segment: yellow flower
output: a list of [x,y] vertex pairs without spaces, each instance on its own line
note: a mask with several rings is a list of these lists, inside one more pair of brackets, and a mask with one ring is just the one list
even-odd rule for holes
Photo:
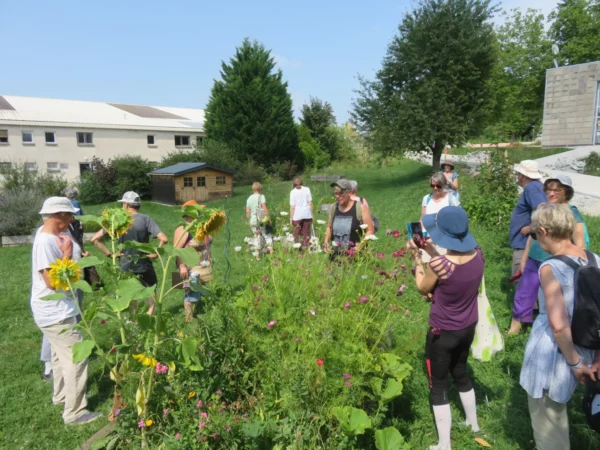
[[127,233],[133,224],[133,216],[126,211],[120,208],[111,208],[103,211],[101,217],[101,222],[103,227],[112,239],[116,239]]
[[63,259],[57,259],[55,263],[50,263],[50,272],[49,270],[50,283],[53,289],[58,290],[69,290],[69,283],[74,283],[81,278],[81,268],[77,265],[75,260],[64,257]]
[[146,427],[150,427],[153,423],[154,422],[150,419],[146,420],[145,423]]
[[195,397],[196,396],[196,392],[192,391],[193,392],[189,392],[188,397],[189,399],[190,397],[190,399]]
[[195,240],[198,242],[203,242],[206,237],[216,235],[225,224],[227,221],[227,217],[224,211],[216,209],[204,210],[203,215],[206,219],[200,221],[197,227],[195,235]]
[[158,362],[156,359],[151,356],[150,356],[143,354],[134,354],[133,357],[137,361],[144,366],[148,367],[152,367],[152,368],[156,366]]

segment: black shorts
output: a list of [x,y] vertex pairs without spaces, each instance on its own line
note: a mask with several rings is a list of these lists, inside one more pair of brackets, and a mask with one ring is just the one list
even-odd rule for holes
[[143,286],[148,287],[155,286],[157,283],[157,276],[154,270],[155,269],[151,269],[140,273],[136,273],[136,275],[142,284]]

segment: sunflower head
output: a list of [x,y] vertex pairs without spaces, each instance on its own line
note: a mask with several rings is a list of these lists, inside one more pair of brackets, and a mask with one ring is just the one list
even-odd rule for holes
[[224,211],[219,209],[204,209],[199,212],[194,235],[197,242],[203,242],[205,238],[216,235],[225,224],[227,221],[227,217]]
[[133,358],[141,364],[146,367],[150,367],[154,368],[157,365],[158,361],[153,357],[149,355],[141,354],[135,354],[134,353]]
[[81,268],[77,265],[75,260],[64,257],[63,259],[57,259],[55,263],[51,263],[49,274],[51,287],[56,290],[62,290],[66,291],[70,290],[69,283],[74,283],[81,278]]
[[121,208],[111,208],[103,211],[101,217],[101,222],[103,227],[112,239],[116,239],[127,233],[133,224],[133,216],[123,209]]

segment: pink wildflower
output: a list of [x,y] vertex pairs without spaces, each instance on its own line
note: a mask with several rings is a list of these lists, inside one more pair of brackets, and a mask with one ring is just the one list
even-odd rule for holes
[[351,374],[349,373],[347,373],[343,375],[343,378],[344,380],[348,380],[351,376]]
[[218,433],[214,433],[213,435],[213,439],[217,440],[219,438],[219,434]]
[[359,304],[365,303],[369,301],[369,297],[367,296],[361,296],[358,301]]
[[199,422],[198,427],[199,429],[203,429],[206,425],[204,422]]
[[202,400],[198,400],[198,401],[196,405],[197,408],[202,408],[203,406],[203,402]]
[[344,304],[343,309],[346,310],[350,308],[351,306],[351,302],[348,302]]
[[167,415],[169,413],[169,409],[167,408],[166,407],[163,411],[163,415]]
[[203,412],[199,415],[203,418],[208,418],[208,414],[205,412]]
[[269,277],[270,276],[267,275],[263,276],[263,280],[266,281],[270,280],[269,279]]
[[267,328],[269,329],[276,325],[277,321],[275,320],[268,322]]
[[231,426],[227,424],[225,427],[225,428],[227,432],[231,432]]
[[177,432],[179,433],[176,433],[175,437],[176,439],[180,439],[182,437],[181,433]]
[[117,408],[114,413],[116,415],[114,416],[118,416],[119,415],[121,411],[120,408]]
[[378,251],[377,256],[380,259],[385,259],[385,255],[386,257],[385,253],[379,252]]
[[347,381],[345,384],[346,387],[350,387],[354,384],[351,382]]
[[322,366],[324,365],[324,361],[321,359],[317,359],[316,363],[318,366]]
[[138,428],[142,428],[145,427],[145,420],[142,418],[138,423]]

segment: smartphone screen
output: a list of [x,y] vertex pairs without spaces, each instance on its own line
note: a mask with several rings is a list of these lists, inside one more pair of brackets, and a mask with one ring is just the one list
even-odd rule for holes
[[412,239],[414,234],[418,234],[422,236],[423,236],[422,226],[420,222],[410,222],[406,224],[409,239]]

